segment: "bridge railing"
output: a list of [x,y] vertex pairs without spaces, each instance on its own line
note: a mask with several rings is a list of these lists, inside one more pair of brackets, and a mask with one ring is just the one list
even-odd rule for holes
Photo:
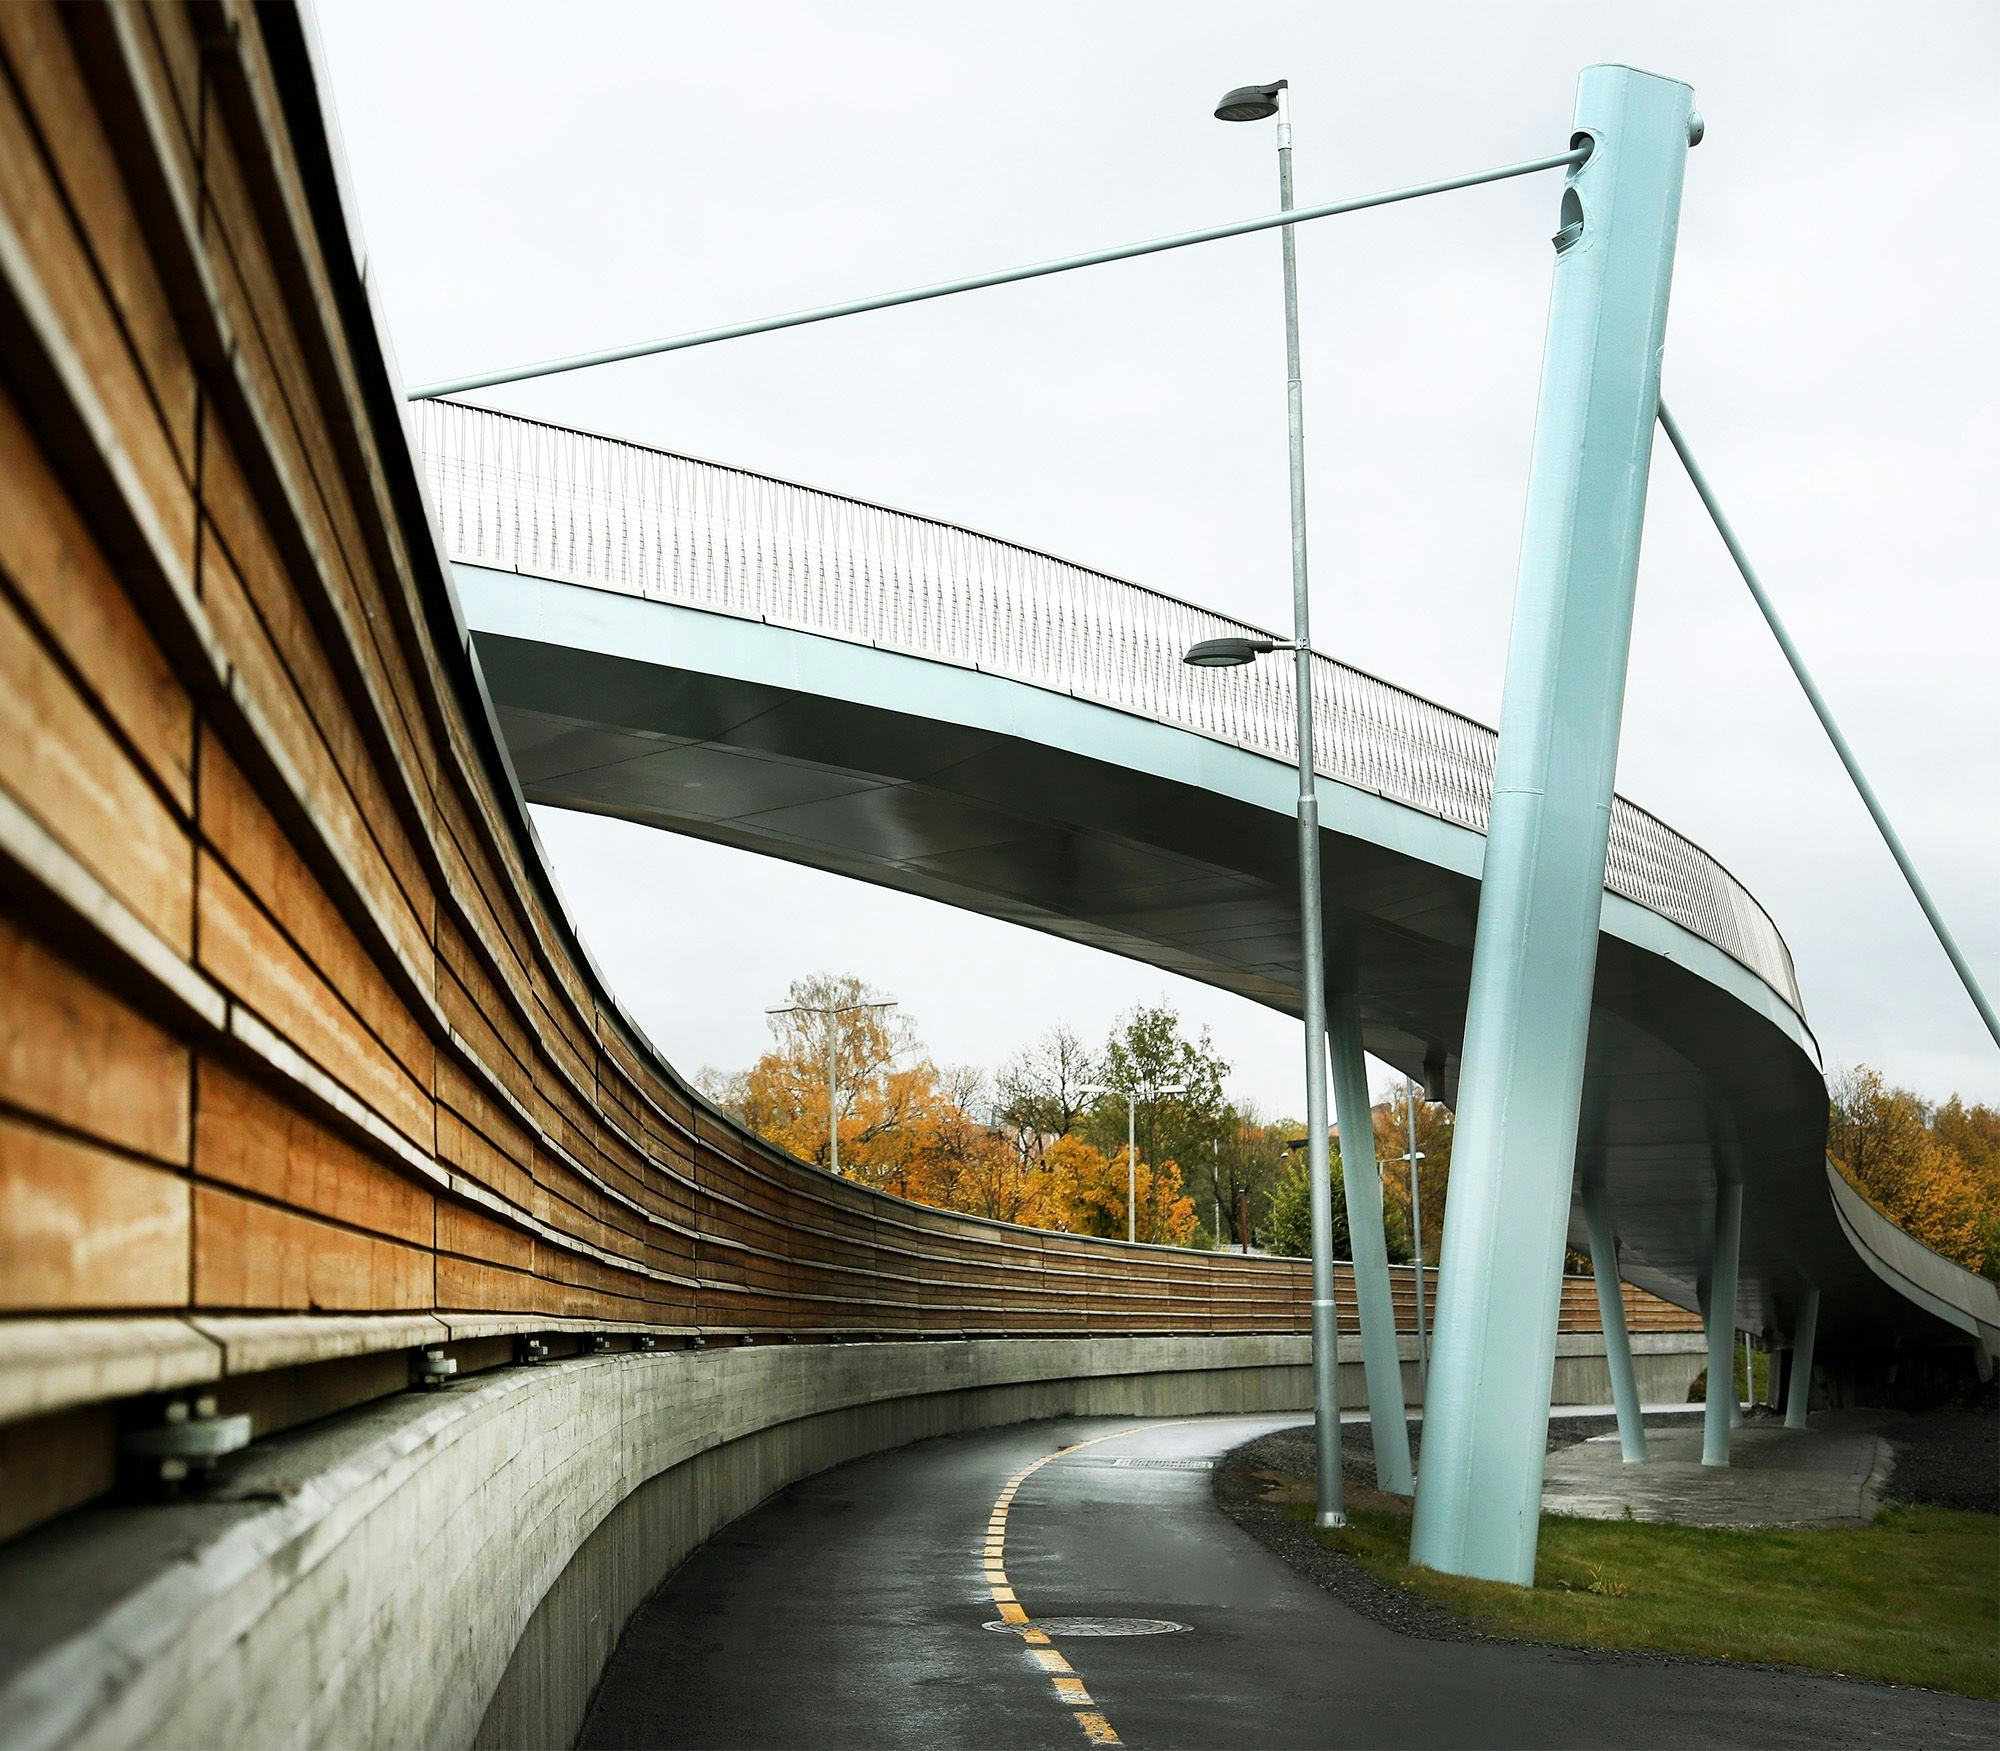
[[[454,559],[714,610],[960,664],[1107,705],[1286,761],[1296,760],[1293,665],[1273,662],[1226,670],[1188,667],[1181,654],[1200,639],[1269,631],[1002,539],[766,475],[462,404],[427,400],[410,411],[428,483]],[[1315,766],[1324,776],[1484,833],[1491,799],[1496,732],[1365,672],[1315,654]],[[1803,1010],[1789,951],[1763,907],[1709,855],[1621,796],[1612,805],[1606,887],[1692,931],[1758,974],[1794,1008]]]

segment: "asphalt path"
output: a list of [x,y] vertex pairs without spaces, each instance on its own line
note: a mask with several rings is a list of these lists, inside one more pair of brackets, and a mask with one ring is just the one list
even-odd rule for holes
[[[1295,1418],[1213,1418],[1147,1425],[1140,1419],[1065,1419],[916,1444],[796,1484],[703,1545],[635,1617],[616,1651],[579,1743],[591,1747],[1079,1748],[1096,1740],[1140,1747],[1505,1746],[1940,1746],[2000,1743],[2000,1707],[1925,1692],[1704,1662],[1659,1662],[1532,1647],[1442,1643],[1405,1637],[1357,1616],[1236,1528],[1211,1503],[1206,1460]],[[1181,1633],[1083,1638],[1037,1627],[1064,1618],[1158,1619],[1187,1625]]]

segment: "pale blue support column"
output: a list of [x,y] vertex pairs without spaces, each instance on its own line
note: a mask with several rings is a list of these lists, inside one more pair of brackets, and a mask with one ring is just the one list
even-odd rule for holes
[[1406,1412],[1386,1250],[1382,1194],[1357,999],[1353,993],[1336,993],[1329,1004],[1329,1031],[1336,1115],[1339,1126],[1344,1189],[1361,1332],[1372,1437],[1379,1487],[1394,1494],[1410,1494],[1413,1487]]
[[1644,504],[1686,148],[1698,131],[1687,86],[1620,66],[1594,66],[1580,76],[1574,126],[1593,151],[1565,182],[1476,936],[1411,1558],[1439,1570],[1527,1585],[1532,1582],[1567,1219]]
[[1785,1411],[1785,1423],[1788,1428],[1804,1430],[1808,1425],[1820,1290],[1815,1286],[1805,1289],[1796,1315],[1792,1344],[1791,1368]]
[[1742,1415],[1734,1387],[1736,1291],[1740,1252],[1742,1197],[1740,1180],[1718,1177],[1706,1305],[1707,1373],[1702,1464],[1709,1466],[1727,1466],[1730,1461],[1730,1431]]
[[1642,1407],[1636,1385],[1614,1235],[1605,1189],[1600,1178],[1586,1177],[1583,1198],[1600,1317],[1624,1463],[1643,1463],[1647,1456]]

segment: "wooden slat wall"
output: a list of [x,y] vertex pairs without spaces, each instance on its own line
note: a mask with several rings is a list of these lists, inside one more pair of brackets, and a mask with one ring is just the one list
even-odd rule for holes
[[[1001,1227],[885,1199],[781,1157],[712,1114],[623,1021],[578,952],[520,835],[455,643],[438,643],[444,572],[398,510],[409,458],[379,449],[364,394],[381,361],[352,352],[318,229],[263,28],[247,4],[66,5],[0,4],[0,1320],[84,1315],[491,1316],[495,1329],[577,1319],[652,1330],[821,1335],[1305,1330],[1307,1278],[1299,1262],[1121,1247]],[[260,1367],[325,1352],[306,1321],[260,1347]],[[1634,1328],[1687,1327],[1692,1318],[1631,1291]],[[405,1324],[344,1336],[345,1350],[408,1346]],[[1564,1328],[1596,1326],[1588,1284],[1569,1284]]]

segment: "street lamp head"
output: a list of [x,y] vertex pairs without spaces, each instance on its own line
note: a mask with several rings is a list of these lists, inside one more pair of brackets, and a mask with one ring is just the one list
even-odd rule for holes
[[1189,666],[1210,667],[1228,667],[1248,664],[1256,657],[1281,648],[1276,640],[1236,637],[1224,637],[1200,641],[1185,651],[1182,661]]
[[1265,119],[1275,114],[1278,108],[1277,93],[1288,88],[1288,81],[1280,80],[1269,84],[1238,87],[1228,92],[1219,102],[1214,112],[1217,119],[1232,122],[1243,122]]

